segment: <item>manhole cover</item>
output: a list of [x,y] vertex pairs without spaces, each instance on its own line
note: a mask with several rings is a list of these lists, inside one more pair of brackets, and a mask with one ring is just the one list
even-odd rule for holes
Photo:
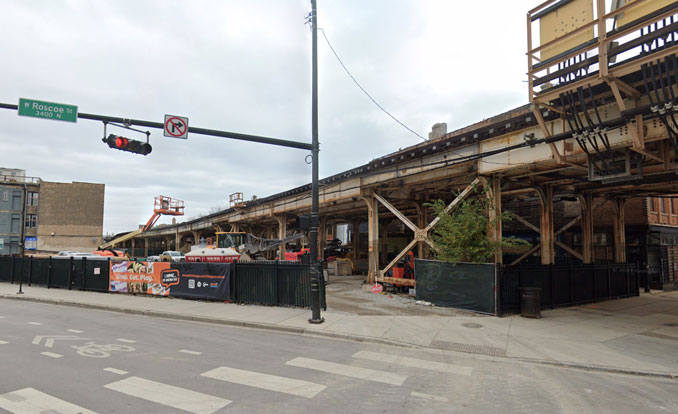
[[461,326],[469,328],[482,328],[483,326],[483,325],[476,323],[462,323]]

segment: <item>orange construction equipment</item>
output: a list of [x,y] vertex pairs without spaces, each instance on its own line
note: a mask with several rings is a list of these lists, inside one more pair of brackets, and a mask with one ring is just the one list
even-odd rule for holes
[[161,195],[154,198],[154,213],[143,228],[143,232],[149,230],[157,221],[161,215],[165,215],[180,216],[184,215],[184,201],[174,199]]

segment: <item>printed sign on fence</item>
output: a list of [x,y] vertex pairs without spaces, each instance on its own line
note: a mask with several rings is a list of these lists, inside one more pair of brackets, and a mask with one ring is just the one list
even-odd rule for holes
[[109,291],[114,292],[140,293],[153,295],[224,300],[230,300],[230,264],[196,263],[148,262],[124,261],[117,263],[111,262]]

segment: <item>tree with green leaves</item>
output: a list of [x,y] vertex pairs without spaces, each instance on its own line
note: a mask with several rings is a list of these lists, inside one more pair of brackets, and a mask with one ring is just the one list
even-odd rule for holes
[[443,261],[455,263],[463,262],[476,263],[487,263],[495,253],[499,253],[503,247],[519,247],[530,246],[526,241],[514,237],[504,238],[500,241],[490,240],[488,236],[488,228],[494,227],[499,219],[504,222],[511,221],[510,213],[503,212],[490,220],[488,214],[491,200],[487,197],[486,192],[475,188],[476,196],[470,196],[464,200],[454,209],[446,212],[446,204],[441,199],[429,204],[440,220],[432,232],[431,237],[437,247],[435,254],[436,258]]

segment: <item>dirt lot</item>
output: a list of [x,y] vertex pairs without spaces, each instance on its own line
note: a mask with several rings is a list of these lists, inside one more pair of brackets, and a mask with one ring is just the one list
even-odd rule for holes
[[448,308],[417,304],[415,298],[410,296],[406,293],[397,293],[376,294],[364,291],[362,286],[365,276],[330,276],[330,282],[326,287],[327,305],[330,310],[362,315],[386,315],[409,316],[484,316],[472,312]]

